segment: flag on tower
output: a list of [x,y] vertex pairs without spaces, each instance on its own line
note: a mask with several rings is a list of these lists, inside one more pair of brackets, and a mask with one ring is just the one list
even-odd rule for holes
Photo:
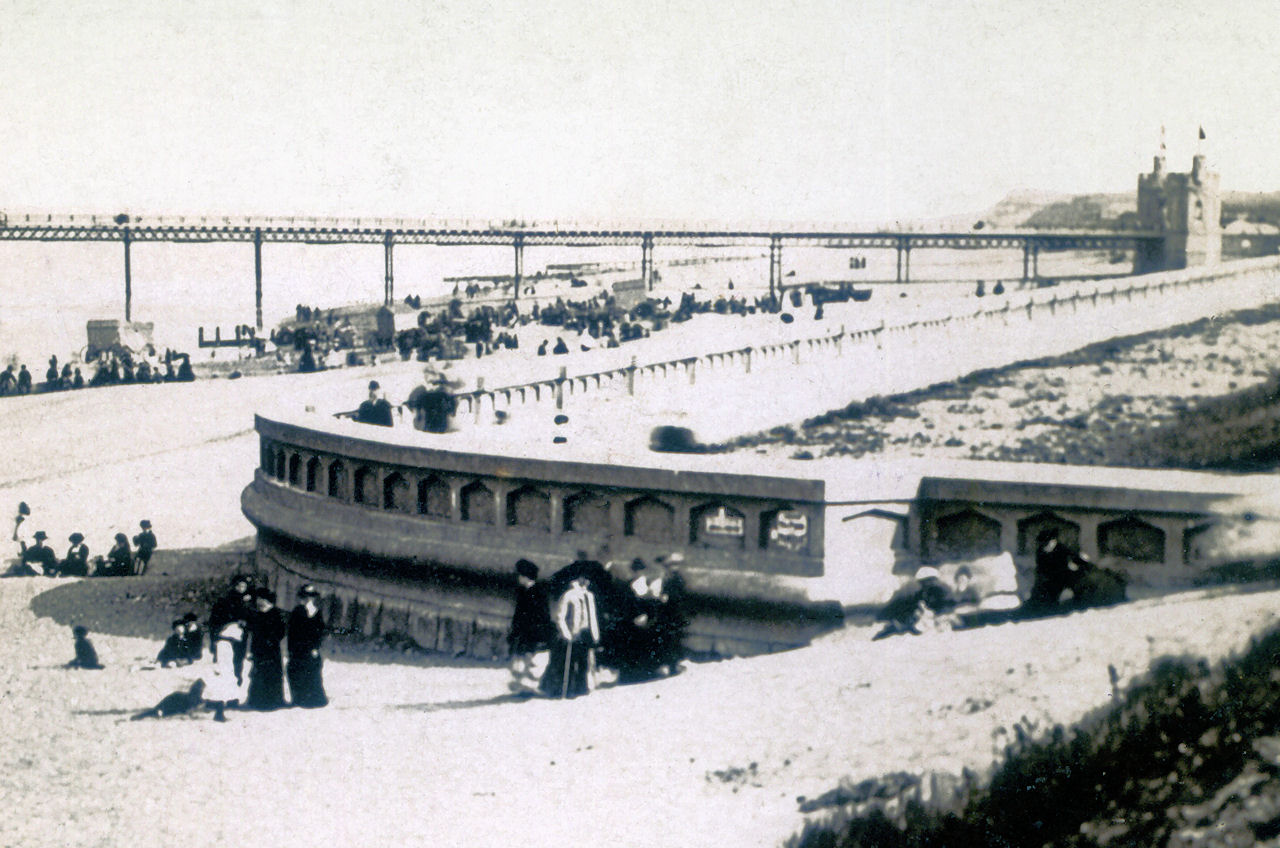
[[1199,140],[1206,140],[1206,135],[1202,125],[1199,128]]

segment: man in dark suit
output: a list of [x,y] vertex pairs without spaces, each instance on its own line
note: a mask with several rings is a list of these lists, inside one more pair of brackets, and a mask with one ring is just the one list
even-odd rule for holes
[[379,394],[380,384],[376,381],[370,381],[369,386],[369,398],[361,404],[356,413],[355,420],[360,423],[370,424],[389,427],[393,426],[392,410],[390,404]]

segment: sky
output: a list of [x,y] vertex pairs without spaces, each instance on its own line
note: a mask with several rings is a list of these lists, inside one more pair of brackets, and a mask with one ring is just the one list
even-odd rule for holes
[[1229,190],[1280,190],[1280,97],[1273,46],[1280,42],[1280,17],[1270,3],[854,0],[727,0],[709,3],[581,0],[427,2],[198,2],[135,0],[9,0],[0,6],[0,113],[9,117],[0,176],[0,210],[156,214],[355,215],[550,220],[886,221],[984,210],[1012,190],[1131,191],[1167,127],[1170,167],[1185,171],[1204,126],[1206,150]]

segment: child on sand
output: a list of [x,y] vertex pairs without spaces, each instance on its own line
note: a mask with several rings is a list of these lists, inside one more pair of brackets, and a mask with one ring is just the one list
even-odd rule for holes
[[75,658],[66,664],[66,668],[93,669],[100,669],[105,668],[100,663],[95,649],[89,640],[87,628],[81,625],[77,625],[72,628],[75,642]]

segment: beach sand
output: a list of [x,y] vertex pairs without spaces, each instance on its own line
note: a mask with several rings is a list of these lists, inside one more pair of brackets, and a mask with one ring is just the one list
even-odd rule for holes
[[[602,689],[580,700],[512,702],[506,695],[505,669],[421,657],[389,664],[385,651],[331,651],[324,674],[332,705],[322,710],[230,714],[226,725],[199,716],[132,722],[128,716],[194,679],[193,669],[130,670],[154,657],[161,639],[93,634],[106,670],[79,672],[59,667],[72,655],[69,629],[32,613],[31,603],[73,581],[20,577],[0,582],[0,720],[7,736],[0,757],[0,792],[15,813],[0,823],[0,844],[17,846],[226,845],[266,846],[463,844],[480,846],[585,844],[714,846],[774,846],[804,825],[797,798],[820,796],[844,778],[860,779],[890,772],[985,770],[1020,725],[1033,733],[1075,719],[1112,698],[1109,664],[1125,682],[1163,654],[1221,657],[1275,620],[1280,591],[1218,596],[1193,593],[1037,622],[871,642],[869,628],[847,627],[800,651],[692,666],[678,677],[644,685]],[[171,612],[143,598],[120,615],[165,624]]]

